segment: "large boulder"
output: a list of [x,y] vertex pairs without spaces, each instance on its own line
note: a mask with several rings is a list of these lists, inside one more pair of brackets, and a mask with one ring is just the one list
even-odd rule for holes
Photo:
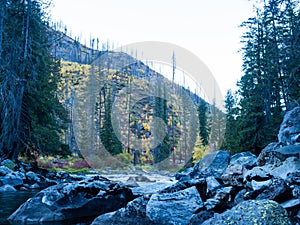
[[125,207],[113,212],[101,215],[94,220],[92,224],[93,225],[102,225],[117,224],[128,225],[137,224],[141,224],[154,225],[155,223],[149,220],[146,215],[146,206],[150,198],[150,196],[142,196],[128,203]]
[[199,173],[201,177],[206,177],[213,176],[219,178],[220,178],[225,171],[229,164],[230,158],[230,154],[228,151],[220,150],[206,155],[200,160],[195,164],[192,174],[199,175]]
[[265,190],[257,196],[256,200],[266,199],[273,200],[279,203],[281,203],[292,197],[292,191],[289,187],[284,181],[283,179],[279,178],[273,178],[271,184],[267,186]]
[[1,182],[4,186],[5,185],[7,184],[12,186],[16,188],[17,187],[21,187],[23,184],[23,180],[25,179],[25,175],[23,173],[19,172],[12,172],[10,173],[9,173],[2,177],[0,177],[0,184]]
[[298,159],[299,161],[300,153],[300,145],[287,145],[289,146],[277,147],[274,146],[273,148],[269,146],[270,147],[267,146],[260,154],[258,158],[258,164],[261,166],[269,164],[270,165],[275,166],[279,166],[287,159],[291,157],[294,157]]
[[221,225],[234,224],[239,225],[252,224],[263,225],[267,224],[278,225],[292,225],[291,221],[288,217],[288,215],[285,209],[277,203],[273,201],[269,200],[248,200],[250,201],[245,201],[234,207],[232,209],[228,210],[221,214],[216,214],[211,218],[205,221],[202,225]]
[[278,139],[280,143],[287,145],[298,143],[300,143],[300,106],[296,107],[292,110],[286,113],[283,120],[282,124],[281,124],[278,136]]
[[195,211],[203,207],[203,203],[201,198],[196,188],[197,187],[193,187],[180,191],[173,193],[156,194],[152,195],[146,207],[146,214],[149,219],[153,222],[163,225],[169,225],[182,224],[180,225],[188,224],[190,219]]
[[3,192],[14,192],[17,190],[12,186],[7,184],[0,187],[0,193]]
[[253,154],[249,152],[243,152],[234,155],[231,158],[229,165],[224,173],[223,172],[222,179],[224,183],[224,184],[229,185],[241,187],[243,186],[243,179],[246,172],[256,166],[257,162],[257,157]]
[[40,192],[20,206],[8,219],[9,221],[26,223],[33,222],[47,222],[71,220],[76,220],[82,218],[94,218],[99,215],[117,210],[125,206],[130,201],[133,199],[133,195],[130,189],[121,184],[106,180],[108,179],[95,176],[84,180],[70,183],[62,183],[45,189]]

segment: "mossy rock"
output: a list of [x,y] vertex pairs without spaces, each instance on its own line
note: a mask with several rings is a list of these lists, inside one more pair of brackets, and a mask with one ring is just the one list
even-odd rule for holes
[[291,221],[288,217],[286,210],[280,206],[277,202],[269,200],[248,200],[250,201],[245,201],[241,203],[229,210],[228,210],[221,214],[216,214],[210,219],[205,221],[202,225],[228,225],[232,224],[239,225],[264,225],[268,224],[277,225],[292,225]]

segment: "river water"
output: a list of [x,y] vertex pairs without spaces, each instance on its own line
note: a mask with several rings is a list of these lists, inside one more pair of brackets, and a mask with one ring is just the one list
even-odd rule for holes
[[18,191],[14,192],[4,192],[0,193],[0,223],[1,225],[5,224],[9,224],[9,223],[6,219],[23,203],[28,199],[33,196],[38,192],[36,191]]
[[[0,192],[0,225],[6,225],[10,224],[7,219],[16,209],[30,198],[34,196],[39,190],[30,191],[2,192]],[[171,181],[169,176],[166,176],[158,174],[148,174],[147,176],[152,182],[137,182],[139,186],[136,189],[137,192],[142,191],[143,193],[147,193],[147,190],[142,190],[147,187],[151,187],[150,192],[153,187],[153,191],[158,188],[160,189],[167,186],[171,185],[175,181],[173,180]],[[109,175],[104,175],[104,177],[117,182],[122,182],[126,184],[126,181],[131,177],[137,176],[133,174],[111,174]],[[45,225],[85,225],[90,224],[93,220],[84,219],[83,221],[68,221],[52,223],[45,223]],[[11,225],[20,225],[19,223],[15,224],[14,223]]]

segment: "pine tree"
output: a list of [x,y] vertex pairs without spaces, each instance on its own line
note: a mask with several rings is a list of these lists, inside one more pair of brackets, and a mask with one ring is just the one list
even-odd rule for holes
[[0,152],[1,158],[8,158],[17,160],[19,153],[29,152],[33,150],[46,153],[60,153],[61,147],[60,137],[61,125],[64,124],[65,113],[56,96],[57,84],[59,77],[59,64],[51,57],[50,48],[49,27],[43,11],[43,5],[40,1],[34,0],[21,1],[19,0],[8,0],[3,2],[5,7],[0,10],[5,9],[5,17],[0,19],[3,23],[0,31],[2,39],[1,47],[2,51],[1,58],[0,80],[1,86],[1,121]]
[[209,135],[208,118],[208,104],[202,99],[201,98],[198,107],[199,123],[200,127],[199,130],[199,134],[202,139],[204,145],[208,145],[209,139]]
[[298,0],[270,0],[266,1],[262,1],[255,7],[256,13],[255,17],[248,20],[241,25],[245,30],[242,42],[244,46],[242,50],[243,54],[243,75],[241,79],[238,83],[239,91],[238,103],[239,111],[235,121],[239,131],[238,140],[240,149],[244,151],[251,151],[257,154],[270,142],[276,141],[279,127],[282,118],[283,110],[288,109],[290,102],[299,99],[300,88],[299,81],[299,44],[298,37],[300,32],[299,21]]
[[222,144],[222,149],[224,149],[228,150],[233,154],[242,151],[242,149],[240,149],[239,140],[240,140],[238,126],[238,119],[237,121],[238,112],[236,96],[233,94],[231,90],[228,90],[225,101],[226,117],[226,129],[224,137],[224,140]]

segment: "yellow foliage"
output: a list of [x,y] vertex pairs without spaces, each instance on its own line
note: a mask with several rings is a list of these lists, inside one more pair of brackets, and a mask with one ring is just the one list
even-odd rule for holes
[[208,153],[207,148],[207,147],[203,145],[203,143],[202,139],[198,134],[194,149],[193,154],[193,163],[195,163],[201,159]]
[[142,125],[144,129],[145,130],[149,132],[150,130],[150,125],[146,123],[142,123]]

